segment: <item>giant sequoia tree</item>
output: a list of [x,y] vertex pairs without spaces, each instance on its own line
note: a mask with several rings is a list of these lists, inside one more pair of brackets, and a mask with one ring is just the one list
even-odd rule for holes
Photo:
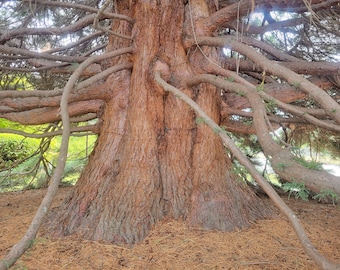
[[[270,211],[247,185],[241,184],[231,170],[234,155],[256,176],[249,164],[228,139],[226,133],[255,134],[262,149],[275,171],[283,180],[303,183],[309,189],[317,193],[324,189],[340,195],[340,179],[326,172],[308,169],[300,164],[294,155],[288,141],[274,139],[270,133],[280,127],[287,129],[293,126],[312,127],[335,134],[340,131],[339,83],[339,66],[334,57],[340,52],[338,47],[340,1],[245,1],[180,0],[88,1],[63,1],[24,0],[2,2],[0,47],[2,83],[0,106],[0,117],[23,124],[42,124],[63,121],[65,134],[88,130],[99,135],[89,162],[69,197],[49,217],[45,225],[45,232],[57,237],[76,233],[87,239],[103,240],[115,243],[134,243],[144,239],[151,225],[166,217],[185,220],[188,225],[227,231],[246,226],[255,220],[270,216]],[[11,90],[4,82],[21,76],[36,86],[36,90],[19,91]],[[76,123],[94,118],[99,119],[95,125],[78,127]],[[248,20],[257,11],[257,20]],[[226,137],[221,140],[218,134]]]

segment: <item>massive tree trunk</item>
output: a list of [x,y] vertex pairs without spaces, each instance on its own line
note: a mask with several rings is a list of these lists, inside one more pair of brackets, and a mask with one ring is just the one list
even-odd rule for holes
[[[117,243],[136,243],[146,236],[151,225],[165,217],[187,220],[189,226],[199,226],[207,229],[230,230],[246,226],[255,220],[269,215],[270,211],[252,192],[248,187],[240,182],[230,173],[231,163],[219,138],[204,125],[196,124],[195,114],[189,107],[172,95],[165,92],[154,80],[153,65],[157,60],[166,62],[170,69],[170,82],[192,97],[215,121],[219,123],[220,113],[220,92],[216,87],[205,85],[191,89],[185,86],[182,77],[195,75],[194,61],[199,61],[202,53],[187,51],[182,43],[183,35],[191,35],[191,18],[208,16],[211,8],[205,5],[205,1],[191,1],[191,9],[186,9],[182,0],[153,1],[139,1],[130,5],[118,3],[119,13],[130,15],[136,21],[131,30],[127,22],[118,22],[114,24],[114,31],[133,36],[135,51],[131,58],[133,65],[132,72],[123,71],[110,77],[105,84],[112,90],[112,94],[105,104],[100,134],[95,148],[84,171],[70,196],[49,218],[46,228],[48,233],[54,236],[60,236],[76,233],[87,239],[102,240]],[[111,37],[109,49],[115,49],[120,46],[127,45],[130,41],[121,41],[117,38]],[[215,59],[217,54],[212,48],[205,52]],[[118,61],[123,62],[129,60],[122,56]]]

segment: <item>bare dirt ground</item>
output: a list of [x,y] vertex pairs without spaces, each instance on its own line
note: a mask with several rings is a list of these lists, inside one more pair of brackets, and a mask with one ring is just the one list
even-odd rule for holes
[[[71,237],[60,239],[50,239],[40,236],[35,240],[32,246],[20,260],[11,269],[35,269],[39,270],[70,269],[74,270],[93,269],[182,269],[292,269],[319,269],[304,252],[292,228],[285,217],[280,214],[274,220],[264,220],[252,225],[250,228],[230,233],[192,229],[187,228],[183,222],[172,220],[165,220],[156,225],[151,231],[149,236],[141,243],[131,247],[123,247],[88,241]],[[340,262],[340,206],[318,204],[314,202],[306,202],[299,200],[291,199],[286,201],[295,212],[301,220],[312,242],[320,252],[335,261]],[[26,230],[46,190],[32,190],[28,191],[0,194],[0,257],[4,256],[16,241],[20,239]],[[59,205],[71,188],[61,188],[55,200],[54,206]]]

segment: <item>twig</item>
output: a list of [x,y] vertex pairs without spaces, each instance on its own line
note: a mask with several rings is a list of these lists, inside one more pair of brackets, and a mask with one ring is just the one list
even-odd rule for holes
[[[62,134],[62,130],[59,130],[45,133],[35,134],[28,133],[20,130],[6,129],[0,129],[0,133],[13,134],[31,138],[39,138],[52,137],[57,136]],[[95,128],[96,130],[96,125],[88,125],[86,126],[74,127],[70,129],[70,133],[81,132],[90,131],[94,132]],[[89,135],[88,134],[88,133],[82,133],[81,136]]]

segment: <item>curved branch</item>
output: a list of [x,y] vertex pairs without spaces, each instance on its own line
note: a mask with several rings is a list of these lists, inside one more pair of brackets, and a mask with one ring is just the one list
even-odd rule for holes
[[[0,45],[0,52],[8,54],[13,54],[20,55],[24,56],[28,58],[34,58],[51,60],[55,61],[59,61],[68,63],[72,63],[76,62],[76,63],[85,61],[88,57],[76,56],[70,56],[52,55],[48,53],[44,53],[35,52],[30,50],[22,49],[11,47],[4,45]],[[0,67],[0,71],[4,68]]]
[[[201,45],[228,47],[239,52],[244,55],[250,58],[254,63],[258,63],[262,68],[265,71],[279,77],[284,79],[290,84],[296,87],[309,95],[321,105],[325,110],[328,115],[337,122],[340,123],[340,105],[335,101],[326,93],[320,88],[313,84],[303,77],[278,63],[269,60],[263,56],[254,49],[240,42],[237,42],[234,37],[226,37],[222,38],[216,37],[197,37],[197,42]],[[191,44],[195,44],[194,42]]]
[[[97,85],[93,85],[98,81],[104,79],[113,73],[125,69],[132,69],[132,63],[124,63],[122,64],[118,64],[107,69],[77,84],[72,90],[72,92],[77,92],[77,96],[83,92],[86,92],[86,96],[90,91],[98,91],[97,87]],[[38,97],[42,98],[44,97],[48,98],[49,97],[59,96],[63,93],[63,89],[57,89],[55,90],[42,90],[26,91],[6,90],[0,91],[0,98],[1,96],[0,107],[3,103],[5,98],[17,98]],[[123,54],[126,53],[133,53],[133,47],[129,47],[127,48],[118,50]],[[94,90],[88,89],[82,91],[78,91],[90,86]],[[98,98],[98,92],[96,97]],[[101,98],[100,94],[99,98]],[[103,92],[105,91],[100,91]]]
[[[0,117],[19,123],[29,125],[45,124],[61,120],[61,116],[59,107],[54,107],[50,108],[39,108],[26,111],[18,112],[0,113]],[[68,106],[68,112],[70,116],[77,116],[92,112],[95,113],[99,112],[104,103],[102,100],[92,100],[88,101],[84,101],[72,103]]]
[[288,219],[292,225],[304,249],[309,256],[321,267],[328,270],[338,269],[339,266],[322,255],[316,250],[310,241],[297,217],[289,207],[288,207],[271,186],[255,168],[245,155],[241,152],[224,130],[215,123],[194,101],[181,91],[164,81],[161,77],[159,71],[156,70],[155,79],[165,90],[171,92],[189,105],[198,115],[204,119],[206,124],[218,134],[226,146],[240,162],[246,168],[256,181],[263,189],[276,205]]

